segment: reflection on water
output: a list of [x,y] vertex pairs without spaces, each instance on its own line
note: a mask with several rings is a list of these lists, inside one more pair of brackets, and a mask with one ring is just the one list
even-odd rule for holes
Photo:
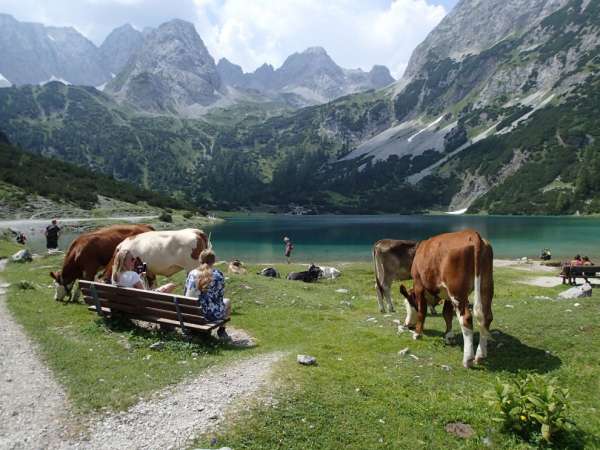
[[[384,238],[413,239],[418,240],[442,233],[473,227],[492,243],[496,258],[538,257],[541,249],[547,247],[551,249],[555,258],[567,258],[578,252],[600,260],[600,219],[567,217],[429,216],[405,216],[393,215],[371,216],[252,216],[230,217],[223,223],[205,229],[211,233],[211,239],[219,259],[239,258],[245,261],[268,262],[283,262],[284,245],[282,240],[284,236],[290,236],[295,246],[293,259],[304,262],[343,261],[370,260],[371,256],[371,247],[376,240]],[[33,226],[34,230],[25,229],[34,250],[39,251],[45,248],[43,232],[46,222]],[[61,248],[66,248],[76,233],[65,233],[59,243]]]

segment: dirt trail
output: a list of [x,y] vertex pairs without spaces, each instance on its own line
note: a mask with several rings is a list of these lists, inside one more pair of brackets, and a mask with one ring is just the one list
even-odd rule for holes
[[[5,449],[36,448],[59,448],[66,431],[62,424],[68,423],[66,417],[68,409],[65,393],[55,380],[47,367],[39,358],[36,351],[20,326],[11,319],[6,303],[6,285],[0,278],[0,448]],[[4,267],[5,261],[0,261],[0,272]]]

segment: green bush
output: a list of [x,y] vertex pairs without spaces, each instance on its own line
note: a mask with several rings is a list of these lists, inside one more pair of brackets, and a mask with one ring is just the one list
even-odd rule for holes
[[162,211],[158,218],[159,220],[163,222],[172,223],[173,219],[171,214],[170,214],[166,211]]
[[183,213],[183,217],[186,219],[191,219],[194,215],[194,213],[190,211],[186,211]]
[[559,387],[556,377],[549,379],[541,375],[535,374],[529,374],[517,378],[509,382],[497,381],[494,392],[487,393],[498,415],[494,420],[503,424],[505,430],[517,433],[526,440],[531,441],[541,440],[550,443],[559,432],[568,430],[572,428],[573,422],[568,419],[567,415],[569,408],[569,390]]

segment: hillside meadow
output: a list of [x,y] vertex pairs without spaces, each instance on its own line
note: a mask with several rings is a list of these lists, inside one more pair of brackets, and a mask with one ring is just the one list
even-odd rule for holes
[[[284,351],[287,355],[273,372],[274,400],[269,406],[258,402],[248,410],[232,414],[221,428],[198,441],[196,447],[227,446],[235,449],[376,448],[534,448],[517,437],[500,431],[484,393],[493,389],[496,379],[509,380],[523,372],[534,372],[554,377],[571,392],[572,406],[569,415],[576,423],[576,429],[557,440],[556,447],[591,448],[600,446],[600,380],[597,373],[600,362],[600,311],[596,294],[590,298],[560,301],[536,298],[540,296],[555,297],[563,288],[541,288],[519,283],[538,274],[509,268],[495,269],[493,340],[487,363],[470,371],[461,368],[462,345],[448,346],[442,341],[443,321],[441,315],[427,317],[425,338],[415,342],[408,333],[398,334],[393,319],[404,319],[403,311],[388,315],[378,313],[370,263],[337,264],[344,274],[338,279],[309,284],[260,277],[254,274],[263,266],[249,265],[248,275],[230,275],[225,293],[234,303],[231,326],[248,331],[259,344],[251,349],[236,348],[210,338],[185,341],[178,333],[165,334],[116,323],[106,324],[82,304],[55,303],[48,271],[60,265],[61,256],[50,256],[25,265],[8,264],[1,277],[11,283],[8,293],[9,310],[39,346],[42,356],[65,388],[77,412],[87,414],[105,410],[123,410],[156,390],[194,376],[206,368],[266,352]],[[452,421],[471,424],[476,435],[466,440],[447,433],[444,426]],[[308,367],[296,363],[296,354],[315,355],[319,365]],[[164,351],[154,352],[148,347],[159,339],[166,342]],[[278,265],[280,272],[304,269],[299,265]],[[414,357],[398,355],[407,346]],[[173,279],[182,285],[183,273]]]

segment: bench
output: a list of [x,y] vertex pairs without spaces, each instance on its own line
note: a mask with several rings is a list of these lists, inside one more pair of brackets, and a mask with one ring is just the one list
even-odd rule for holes
[[591,278],[600,278],[600,266],[574,266],[564,265],[559,276],[563,277],[563,283],[565,279],[573,279],[575,282],[577,277],[586,279]]
[[174,294],[130,288],[124,288],[102,283],[80,280],[79,285],[89,310],[96,313],[100,316],[106,318],[117,316],[164,325],[170,327],[180,327],[184,333],[197,331],[207,333],[214,329],[223,325],[228,319],[217,321],[209,321],[203,315],[202,309],[198,305],[197,299]]

